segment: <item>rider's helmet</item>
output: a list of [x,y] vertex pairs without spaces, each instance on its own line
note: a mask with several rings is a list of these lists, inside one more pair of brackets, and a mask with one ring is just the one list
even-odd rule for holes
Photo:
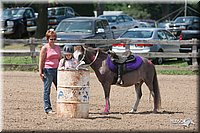
[[63,54],[65,55],[66,54],[70,54],[68,53],[73,54],[74,52],[74,47],[70,45],[65,45],[63,48]]

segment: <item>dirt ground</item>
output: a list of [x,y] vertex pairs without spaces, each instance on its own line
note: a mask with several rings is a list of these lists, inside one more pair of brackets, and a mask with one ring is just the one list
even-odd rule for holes
[[[198,96],[198,76],[192,75],[158,75],[158,79],[161,93],[162,107],[157,114],[152,113],[153,105],[153,101],[149,99],[149,91],[145,84],[142,88],[143,95],[138,108],[138,112],[134,114],[128,113],[130,110],[135,99],[135,92],[133,86],[124,88],[116,86],[112,86],[110,99],[111,105],[110,114],[106,115],[102,115],[104,103],[104,96],[102,87],[93,72],[90,75],[90,99],[89,103],[90,107],[89,112],[89,118],[62,118],[57,116],[57,114],[46,115],[43,111],[43,84],[39,77],[39,72],[21,72],[7,71],[2,73],[3,81],[2,79],[3,87],[3,131],[29,131],[33,132],[42,131],[66,131],[75,131],[82,132],[97,131],[110,132],[115,131],[122,132],[120,131],[133,132],[139,131],[152,132],[163,131],[172,132],[179,131],[194,132],[198,132],[198,104],[197,100]],[[56,110],[56,91],[53,86],[51,94],[51,98],[53,106],[53,110]],[[187,117],[195,124],[189,124],[188,127],[182,125]]]

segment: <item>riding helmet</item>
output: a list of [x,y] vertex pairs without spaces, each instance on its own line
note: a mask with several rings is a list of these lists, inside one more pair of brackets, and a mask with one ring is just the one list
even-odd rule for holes
[[71,53],[72,55],[74,52],[74,47],[70,45],[65,45],[63,48],[63,54]]

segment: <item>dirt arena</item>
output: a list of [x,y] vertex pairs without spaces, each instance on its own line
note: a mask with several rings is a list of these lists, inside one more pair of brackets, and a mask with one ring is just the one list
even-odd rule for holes
[[[43,111],[43,84],[39,77],[39,72],[21,72],[7,71],[2,73],[3,93],[3,131],[29,131],[33,132],[42,131],[54,131],[58,132],[65,131],[76,131],[81,132],[98,131],[107,132],[115,131],[122,132],[120,131],[133,132],[139,131],[152,132],[162,131],[173,132],[177,131],[186,132],[198,132],[198,104],[197,100],[198,96],[198,76],[192,75],[158,75],[158,79],[161,93],[162,107],[157,115],[151,112],[153,108],[153,101],[149,99],[149,91],[145,84],[142,87],[143,95],[138,108],[138,112],[134,114],[129,114],[129,112],[135,99],[134,87],[123,88],[116,86],[112,86],[110,98],[111,105],[110,114],[106,115],[102,115],[104,103],[104,97],[103,90],[94,73],[90,73],[90,103],[89,118],[61,118],[56,115],[58,114],[52,114],[46,115]],[[56,110],[56,92],[53,86],[51,94],[51,98],[53,106],[53,110]],[[188,118],[195,124],[189,124],[188,127],[183,125],[183,121]]]

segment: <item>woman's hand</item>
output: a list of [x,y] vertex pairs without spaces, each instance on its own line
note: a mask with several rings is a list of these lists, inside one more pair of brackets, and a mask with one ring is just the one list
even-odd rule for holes
[[44,74],[40,73],[40,77],[43,82],[44,79]]

